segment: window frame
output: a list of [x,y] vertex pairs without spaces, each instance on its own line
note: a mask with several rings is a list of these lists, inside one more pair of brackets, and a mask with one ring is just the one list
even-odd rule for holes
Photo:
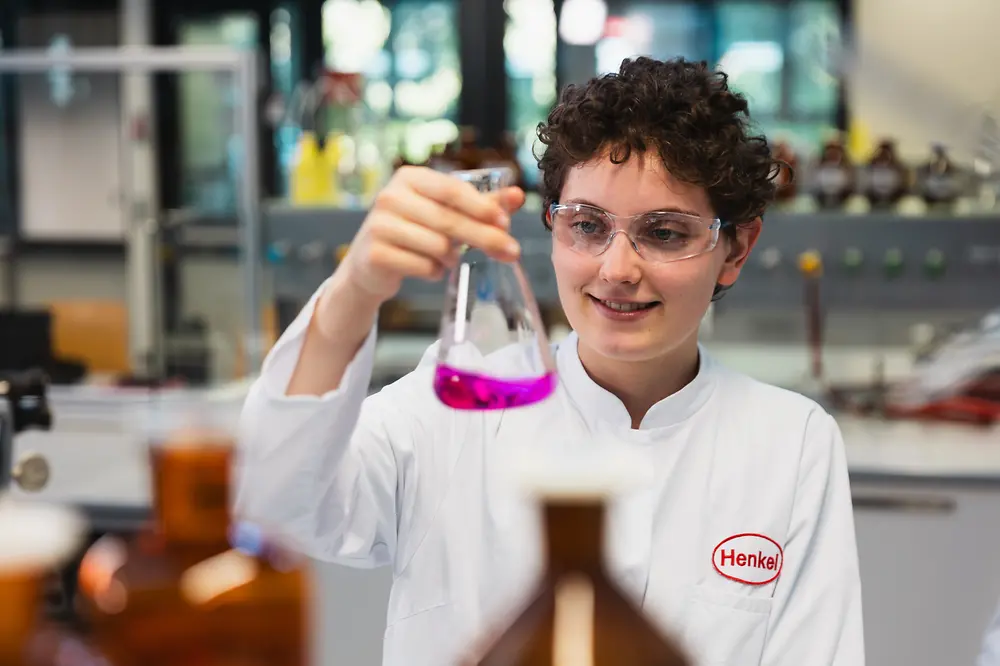
[[[730,0],[647,0],[649,4],[672,5],[697,4],[709,25],[709,38],[712,43],[709,49],[710,62],[717,62],[722,55],[723,47],[720,37],[719,20],[719,7]],[[792,81],[793,73],[791,67],[783,67],[782,72],[781,110],[775,117],[779,119],[808,120],[821,118],[820,114],[796,114],[791,111]],[[846,83],[843,77],[839,77],[834,112],[833,124],[837,129],[844,130],[849,126],[849,115],[846,98]],[[782,48],[787,53],[790,46],[789,41],[790,33],[789,26],[791,5],[796,4],[796,0],[745,0],[749,4],[766,4],[786,9],[780,14],[786,19],[782,29]],[[839,18],[844,39],[849,43],[853,33],[852,23],[853,13],[851,0],[832,0]],[[575,47],[568,46],[560,39],[557,43],[556,76],[559,91],[567,84],[565,66],[567,50]],[[610,14],[624,10],[632,3],[628,0],[607,0]],[[564,0],[553,0],[558,22]]]

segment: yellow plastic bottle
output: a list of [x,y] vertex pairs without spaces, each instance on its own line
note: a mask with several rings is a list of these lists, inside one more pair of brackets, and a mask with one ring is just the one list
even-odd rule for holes
[[290,186],[291,200],[294,205],[313,205],[328,202],[330,183],[326,163],[321,153],[316,135],[310,131],[304,131],[300,138],[290,176]]
[[328,189],[326,193],[326,202],[334,205],[342,205],[342,186],[340,174],[341,161],[343,157],[342,132],[331,131],[327,134],[323,153],[324,173],[328,183]]
[[862,121],[856,118],[851,120],[847,133],[847,148],[848,154],[853,162],[858,163],[866,162],[870,158],[875,146],[871,131],[868,125]]

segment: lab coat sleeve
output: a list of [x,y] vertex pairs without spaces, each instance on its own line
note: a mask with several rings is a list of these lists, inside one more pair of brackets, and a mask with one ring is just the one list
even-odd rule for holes
[[985,634],[980,654],[975,666],[1000,666],[1000,606],[998,606],[992,621]]
[[761,666],[863,666],[865,662],[863,632],[861,588],[852,505],[845,451],[839,427],[830,415],[817,407],[807,419],[795,500],[785,546],[783,570],[776,586]]
[[267,355],[258,378],[251,386],[240,417],[240,459],[236,474],[235,512],[242,518],[251,520],[288,538],[302,552],[316,559],[365,568],[391,563],[396,545],[395,496],[397,473],[391,444],[381,425],[386,413],[366,408],[367,418],[360,418],[371,378],[376,335],[374,327],[348,367],[339,387],[323,396],[285,396],[286,389],[297,362],[321,287]]

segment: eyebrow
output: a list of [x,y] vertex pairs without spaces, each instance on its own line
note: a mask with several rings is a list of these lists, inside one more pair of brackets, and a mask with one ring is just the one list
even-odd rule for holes
[[[705,216],[698,212],[693,210],[674,206],[665,206],[646,211],[639,214],[658,213],[666,212],[673,213],[678,213],[701,218]],[[589,206],[603,210],[605,210],[603,207],[584,198],[573,198],[561,203],[569,204],[580,204]]]

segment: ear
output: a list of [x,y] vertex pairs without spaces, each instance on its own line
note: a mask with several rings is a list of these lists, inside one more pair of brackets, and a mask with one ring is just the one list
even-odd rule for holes
[[736,229],[735,237],[728,238],[728,252],[719,274],[718,283],[725,286],[730,286],[735,283],[739,275],[759,237],[762,227],[762,220],[759,216],[749,223],[740,225]]

